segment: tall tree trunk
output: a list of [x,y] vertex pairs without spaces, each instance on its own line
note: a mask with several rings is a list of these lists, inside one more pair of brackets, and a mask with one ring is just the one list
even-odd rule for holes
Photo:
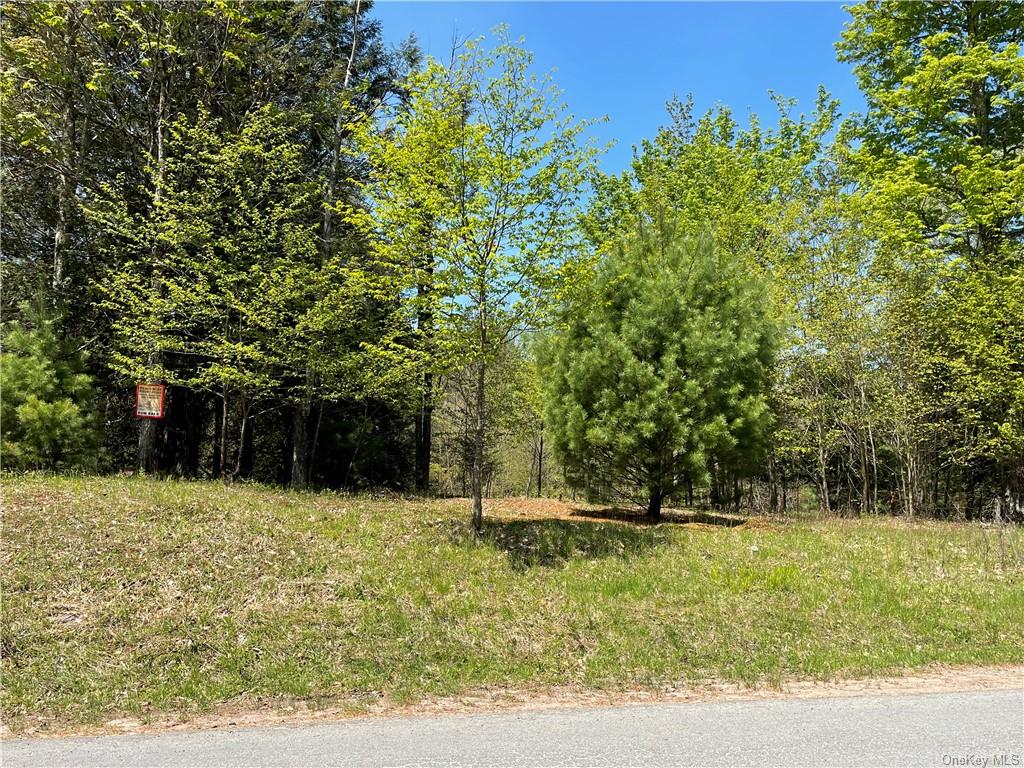
[[710,482],[708,490],[708,505],[712,508],[717,508],[721,500],[721,484],[720,475],[721,471],[717,461],[713,461],[710,470]]
[[222,431],[223,427],[222,418],[214,411],[213,417],[214,429],[214,437],[213,441],[214,449],[212,453],[212,460],[211,477],[220,477],[223,470],[222,460],[219,448],[221,443]]
[[872,425],[869,420],[868,427],[868,435],[870,448],[871,464],[871,509],[874,513],[878,513],[878,465],[876,448]]
[[228,393],[226,387],[222,391],[222,405],[220,435],[220,444],[219,448],[220,456],[219,464],[221,477],[226,479],[228,475],[227,446],[228,434]]
[[482,532],[483,524],[483,490],[485,419],[486,395],[485,390],[486,364],[481,349],[481,358],[478,363],[475,397],[476,422],[474,432],[472,482],[473,505],[472,522],[474,529],[477,533]]
[[239,477],[249,479],[252,475],[255,456],[255,439],[254,435],[255,425],[255,417],[251,416],[246,420],[241,438],[241,459],[239,463]]
[[415,429],[415,487],[418,492],[425,493],[429,491],[430,473],[430,465],[432,449],[432,422],[433,400],[432,394],[433,380],[432,373],[424,373],[424,392],[422,393],[419,411],[417,415]]
[[916,452],[908,439],[907,474],[907,513],[910,518],[914,517],[917,511],[918,491]]
[[[864,429],[859,429],[861,457],[861,514],[874,510],[876,498],[872,496],[872,486],[876,481],[875,476],[876,459],[870,409],[863,380],[858,377],[857,386]],[[863,350],[860,352],[860,368],[862,372],[866,367]]]
[[870,468],[869,449],[866,437],[867,436],[863,434],[860,447],[860,462],[861,466],[860,479],[860,514],[864,515],[869,512],[870,502]]
[[[353,12],[353,22],[352,39],[336,110],[331,141],[331,157],[323,194],[323,216],[321,228],[321,256],[323,260],[329,259],[333,251],[333,215],[339,171],[342,135],[347,107],[345,99],[350,86],[358,43],[361,2],[356,0]],[[306,488],[309,484],[313,450],[311,450],[309,440],[309,420],[312,410],[314,395],[313,389],[318,377],[308,364],[304,376],[304,387],[302,398],[296,408],[292,428],[292,448],[290,486],[297,489]],[[319,433],[319,418],[316,432]]]
[[332,219],[341,150],[341,134],[345,123],[346,105],[345,98],[350,86],[353,70],[354,61],[358,46],[359,25],[361,5],[361,0],[356,0],[353,12],[353,25],[351,46],[346,64],[346,68],[335,116],[332,140],[330,165],[325,187],[325,201],[322,225],[322,242],[325,259],[330,256],[332,245]]
[[943,473],[943,503],[942,501],[943,516],[948,518],[950,513],[949,506],[950,474],[950,468],[948,464]]
[[544,449],[544,437],[543,426],[540,432],[539,441],[537,479],[537,497],[543,497],[543,471]]
[[529,470],[528,479],[525,490],[525,496],[529,498],[531,489],[533,484],[534,474],[534,470],[536,462],[536,444],[534,443],[531,447],[531,460]]
[[[54,232],[52,268],[52,280],[53,304],[58,303],[62,290],[64,278],[64,253],[67,237],[68,215],[69,202],[71,193],[70,175],[67,170],[62,170],[59,176],[59,184],[57,221]],[[70,123],[72,119],[66,118],[66,124]]]
[[64,156],[59,159],[57,213],[57,222],[54,230],[52,272],[53,304],[57,303],[62,291],[66,272],[65,255],[68,236],[69,220],[73,204],[78,151],[76,133],[75,89],[79,85],[72,74],[77,73],[79,15],[77,3],[69,2],[65,4],[64,61],[60,63],[70,72],[64,85],[61,100],[62,139],[64,146]]
[[965,516],[966,520],[970,521],[974,520],[977,515],[976,504],[976,479],[973,462],[969,462],[966,468],[965,475]]
[[1019,466],[1010,470],[1009,478],[1011,495],[1010,500],[1009,519],[1014,522],[1024,522],[1024,494],[1022,494],[1022,488],[1021,479],[1024,478],[1024,467]]
[[818,465],[819,491],[820,495],[819,502],[823,507],[826,514],[832,511],[827,470],[827,462],[824,445],[824,439],[819,430]]
[[[434,265],[431,244],[431,225],[426,225],[421,232],[422,242],[422,251],[415,256],[414,263],[418,273],[416,293],[417,309],[417,333],[421,350],[428,357],[433,354],[434,326],[434,314],[432,304]],[[425,493],[429,490],[432,438],[433,388],[434,384],[432,371],[428,370],[423,373],[420,407],[416,422],[415,469],[415,483],[417,491]]]
[[308,424],[311,411],[311,393],[308,385],[300,402],[296,404],[292,428],[292,453],[290,487],[297,489],[307,488],[309,477],[309,463]]
[[321,431],[325,403],[323,398],[317,398],[318,404],[318,413],[315,425],[309,453],[308,461],[307,478],[309,482],[313,482],[317,465],[318,448]]
[[240,397],[240,425],[238,445],[233,476],[237,478],[241,476],[244,458],[245,446],[249,429],[249,420],[250,404],[243,393]]
[[[162,197],[162,192],[165,162],[164,157],[163,129],[166,95],[166,79],[163,66],[158,64],[159,88],[157,115],[154,137],[157,163],[157,174],[154,191],[154,209],[158,206]],[[153,472],[157,469],[156,443],[158,425],[154,419],[144,419],[139,429],[138,452],[138,468],[145,472]],[[161,291],[161,281],[157,264],[158,256],[156,243],[154,242],[151,255],[152,263],[151,285],[155,293]],[[160,362],[158,353],[154,352],[149,355],[149,364],[152,368]],[[163,62],[163,54],[161,50],[158,54],[158,62]]]
[[774,449],[769,452],[767,466],[768,474],[769,496],[769,501],[768,505],[770,513],[775,514],[778,510],[778,490],[775,454]]
[[156,438],[157,426],[156,419],[147,418],[140,420],[139,428],[137,458],[137,467],[140,472],[151,474],[157,471],[156,451]]

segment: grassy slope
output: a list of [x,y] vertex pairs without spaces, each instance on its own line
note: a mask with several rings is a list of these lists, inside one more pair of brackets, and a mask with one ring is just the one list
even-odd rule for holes
[[1024,535],[1020,529],[1001,532],[948,524],[909,524],[885,520],[790,522],[732,528],[666,525],[651,527],[569,520],[490,520],[484,541],[476,542],[465,525],[469,512],[453,502],[405,501],[291,493],[255,488],[124,479],[4,478],[2,671],[4,720],[17,727],[28,718],[74,723],[94,721],[117,714],[200,710],[222,700],[283,695],[361,702],[381,696],[403,701],[485,685],[653,686],[718,678],[768,684],[789,677],[857,676],[936,663],[1024,662]]

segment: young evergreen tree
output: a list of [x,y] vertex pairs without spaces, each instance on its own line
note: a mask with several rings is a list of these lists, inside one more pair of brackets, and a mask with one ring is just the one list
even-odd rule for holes
[[654,234],[643,227],[619,243],[601,265],[584,300],[565,309],[561,327],[542,350],[546,422],[553,437],[553,445],[572,484],[606,495],[645,503],[649,517],[659,519],[663,502],[687,483],[708,484],[713,470],[737,478],[748,472],[764,441],[769,418],[767,395],[775,346],[775,333],[766,293],[760,281],[752,278],[741,260],[713,247],[712,237],[686,238],[666,226]]
[[38,300],[20,307],[20,320],[5,324],[0,355],[0,420],[3,430],[0,452],[3,468],[10,470],[95,470],[98,466],[100,435],[95,410],[95,394],[90,377],[86,374],[84,357],[73,344],[55,333],[55,319],[40,296]]

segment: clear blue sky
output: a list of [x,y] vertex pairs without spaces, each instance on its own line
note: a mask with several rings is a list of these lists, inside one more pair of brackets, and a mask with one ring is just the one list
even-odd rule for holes
[[461,38],[487,34],[497,23],[508,22],[513,38],[524,36],[540,71],[552,71],[573,113],[579,118],[607,116],[610,121],[591,130],[602,143],[614,139],[618,143],[603,159],[604,170],[617,173],[628,165],[633,147],[667,121],[664,103],[674,95],[693,94],[698,113],[717,103],[729,105],[743,123],[751,110],[759,114],[766,123],[775,119],[768,90],[798,99],[797,111],[811,111],[818,85],[823,83],[841,102],[844,114],[864,107],[849,65],[836,62],[834,46],[849,15],[839,3],[811,2],[784,3],[482,2],[405,2],[378,0],[372,13],[381,21],[385,39],[396,43],[414,32],[424,52],[445,59],[456,34]]

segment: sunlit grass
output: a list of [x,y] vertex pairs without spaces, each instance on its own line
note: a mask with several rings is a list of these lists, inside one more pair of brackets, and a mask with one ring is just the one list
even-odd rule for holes
[[980,664],[1024,661],[1024,538],[1020,529],[986,529],[957,524],[900,522],[887,519],[795,521],[733,527],[664,525],[651,527],[573,519],[491,518],[480,540],[468,527],[468,510],[453,502],[305,494],[262,488],[134,479],[6,477],[3,526],[2,711],[14,728],[29,718],[79,724],[123,714],[200,711],[218,702],[291,696],[360,706],[382,698],[403,702],[485,686],[657,687],[721,679],[768,685],[794,677],[826,679],[898,671],[938,662]]

